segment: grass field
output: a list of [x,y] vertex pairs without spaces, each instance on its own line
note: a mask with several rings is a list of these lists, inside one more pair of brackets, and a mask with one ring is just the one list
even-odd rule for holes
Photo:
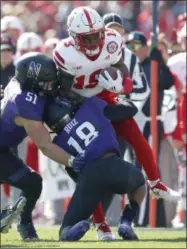
[[[169,229],[157,229],[153,230],[147,229],[135,229],[139,237],[140,241],[136,242],[128,242],[121,240],[118,236],[118,241],[106,242],[98,242],[96,239],[96,232],[91,229],[80,242],[57,242],[58,236],[58,227],[54,226],[45,227],[39,226],[37,230],[41,240],[40,242],[21,242],[19,235],[16,231],[15,227],[11,230],[10,230],[9,234],[1,235],[1,248],[186,248],[186,231],[178,231]],[[117,236],[117,231],[114,227],[114,232]]]

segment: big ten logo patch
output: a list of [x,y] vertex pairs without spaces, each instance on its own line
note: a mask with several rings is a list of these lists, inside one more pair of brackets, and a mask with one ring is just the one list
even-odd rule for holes
[[112,54],[116,52],[118,49],[118,44],[114,41],[112,41],[108,43],[107,48],[108,53]]

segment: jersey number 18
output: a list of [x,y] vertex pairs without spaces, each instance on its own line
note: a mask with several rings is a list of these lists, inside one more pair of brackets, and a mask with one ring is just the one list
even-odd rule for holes
[[[88,146],[98,135],[98,131],[96,131],[95,127],[89,122],[83,122],[76,130],[76,134],[84,143],[84,147]],[[79,143],[71,136],[68,141],[68,145],[72,146],[79,154],[83,153],[84,151],[81,147]]]

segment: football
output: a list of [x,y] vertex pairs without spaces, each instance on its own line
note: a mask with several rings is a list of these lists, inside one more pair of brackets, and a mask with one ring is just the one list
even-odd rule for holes
[[107,71],[113,80],[116,80],[117,78],[117,71],[120,70],[114,67],[109,67],[104,69],[100,72],[101,75],[106,78],[104,72],[105,71]]

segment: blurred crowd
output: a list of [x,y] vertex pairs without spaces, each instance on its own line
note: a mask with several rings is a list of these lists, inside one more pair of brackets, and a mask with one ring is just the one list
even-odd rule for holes
[[[129,32],[136,29],[143,32],[148,39],[152,28],[152,1],[131,1],[127,0],[117,1],[18,1],[1,1],[1,17],[12,15],[19,17],[24,25],[25,31],[32,31],[38,33],[45,40],[51,37],[56,36],[60,38],[64,38],[68,36],[66,29],[66,18],[73,9],[80,6],[87,5],[97,10],[102,15],[115,11],[117,13],[124,19],[124,25],[127,32]],[[186,11],[186,1],[181,1],[172,0],[170,1],[159,1],[159,26],[160,32],[166,33],[166,38],[170,41],[175,41],[176,39],[175,30],[181,25],[182,19],[181,15]]]
[[[14,65],[17,58],[25,53],[32,51],[44,52],[52,58],[52,52],[59,40],[68,37],[66,26],[67,17],[73,9],[80,6],[87,5],[97,10],[102,16],[107,13],[114,12],[122,16],[125,35],[124,39],[127,43],[128,48],[134,52],[142,64],[147,63],[148,53],[151,44],[152,20],[152,1],[131,1],[127,0],[119,1],[18,1],[14,1],[1,1],[1,71],[0,100],[3,95],[3,90],[10,79],[14,74]],[[185,23],[187,19],[186,14],[186,1],[174,1],[159,1],[159,23],[158,27],[159,33],[159,49],[160,53],[155,56],[156,60],[161,61],[166,65],[171,66],[170,69],[174,74],[175,80],[172,79],[171,89],[168,87],[162,89],[165,103],[158,103],[159,106],[171,111],[175,110],[175,114],[178,115],[178,106],[184,104],[181,103],[186,87],[186,79],[180,78],[180,68],[177,73],[172,67],[172,63],[168,64],[172,56],[179,54],[185,51],[182,39],[186,37]],[[182,121],[176,116],[174,122],[174,128],[167,129],[168,125],[166,121],[164,132],[162,130],[160,145],[160,156],[161,164],[168,167],[160,169],[161,176],[169,187],[178,189],[178,175],[186,176],[183,169],[186,162],[184,149],[185,147],[185,142],[178,133],[177,128],[178,123]],[[174,220],[173,226],[183,226],[184,220],[184,206],[180,202],[177,207],[174,204],[169,206],[166,202],[165,210],[167,210],[165,220],[165,226],[171,226],[171,220]],[[38,170],[37,150],[29,140],[21,147],[20,152],[25,161],[27,159],[27,164]],[[135,30],[143,32],[137,37],[131,37],[127,35]],[[26,143],[32,151],[31,155],[27,155]],[[180,185],[184,187],[183,179],[180,177]],[[9,195],[9,190],[5,187],[5,193]],[[174,116],[167,116],[171,122]],[[141,223],[146,226],[146,221]]]
[[[1,32],[8,32],[11,37],[14,47],[16,45],[18,38],[23,32],[33,32],[39,35],[35,46],[40,46],[49,39],[55,37],[62,39],[68,37],[66,22],[67,17],[73,9],[80,6],[87,5],[97,10],[101,16],[107,13],[114,12],[120,15],[123,20],[123,24],[126,34],[134,30],[142,31],[148,40],[150,38],[152,29],[152,1],[130,1],[126,0],[120,1],[19,1],[13,0],[15,1],[1,1]],[[181,29],[187,17],[183,14],[186,12],[186,1],[159,1],[159,32],[164,33],[167,40],[174,49],[178,49],[177,44],[177,32]],[[20,40],[18,47],[22,46]],[[12,15],[15,18],[11,19]],[[24,39],[22,36],[22,42]]]

